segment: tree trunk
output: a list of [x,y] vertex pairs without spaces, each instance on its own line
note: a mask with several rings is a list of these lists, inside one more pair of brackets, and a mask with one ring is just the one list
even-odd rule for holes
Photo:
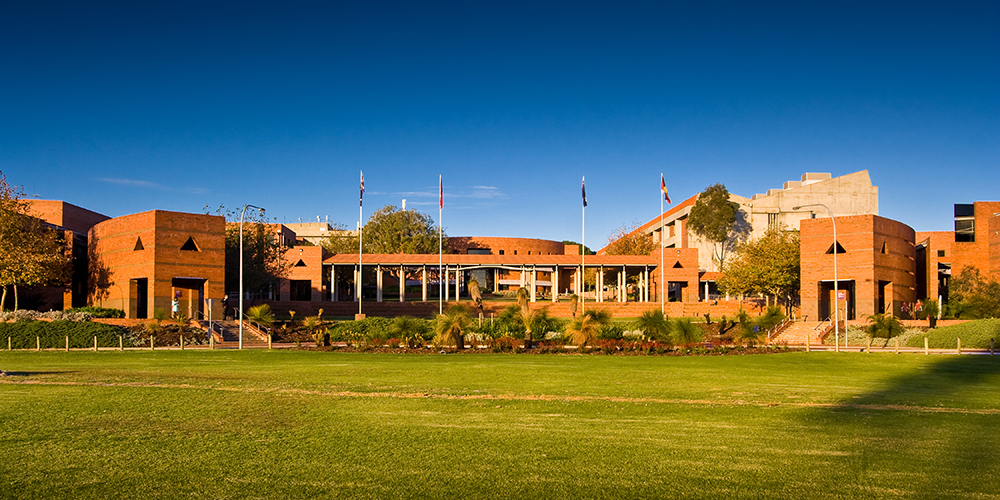
[[454,334],[454,338],[456,343],[456,350],[464,350],[464,336],[462,333]]
[[7,293],[7,287],[5,284],[2,291],[2,295],[0,295],[0,312],[3,312],[5,309]]
[[524,343],[524,347],[526,350],[532,348],[532,333],[530,329],[526,330]]
[[18,295],[17,284],[13,285],[14,303],[14,311],[18,311],[19,305]]

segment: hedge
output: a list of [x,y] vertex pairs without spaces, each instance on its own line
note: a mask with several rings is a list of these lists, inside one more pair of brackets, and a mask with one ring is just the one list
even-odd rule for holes
[[83,348],[94,347],[94,336],[97,336],[99,347],[117,347],[119,343],[119,338],[127,333],[126,329],[116,326],[90,322],[58,321],[20,321],[9,323],[0,323],[0,348],[6,348],[6,340],[9,336],[12,349],[36,349],[36,336],[39,340],[41,348],[65,348],[68,334],[71,348]]
[[[963,347],[983,349],[989,348],[990,340],[995,339],[1000,343],[1000,319],[983,319],[937,328],[927,332],[929,348],[936,348],[949,349],[957,347],[957,339],[961,338]],[[911,347],[923,347],[923,336],[917,335],[910,338],[906,344]]]

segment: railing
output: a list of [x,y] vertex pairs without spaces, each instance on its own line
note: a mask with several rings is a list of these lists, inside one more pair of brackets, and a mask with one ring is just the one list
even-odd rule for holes
[[773,339],[783,332],[785,330],[795,322],[790,318],[786,318],[781,322],[773,327],[768,331],[767,340],[769,344],[773,341]]
[[213,340],[219,342],[223,342],[224,340],[223,331],[224,333],[224,327],[217,321],[208,319],[207,315],[202,311],[196,311],[196,317],[200,316],[202,321],[205,321],[208,325],[209,335],[212,336]]
[[271,337],[270,329],[269,329],[263,325],[252,320],[243,312],[241,316],[245,319],[244,328],[260,340],[264,341],[268,341]]

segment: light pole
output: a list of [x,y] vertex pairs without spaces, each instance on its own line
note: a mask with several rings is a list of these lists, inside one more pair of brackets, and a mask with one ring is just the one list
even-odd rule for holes
[[792,207],[792,210],[799,210],[803,208],[817,206],[825,208],[829,214],[833,224],[833,231],[834,279],[834,306],[835,312],[834,316],[835,322],[835,352],[839,352],[839,296],[837,264],[838,244],[837,240],[836,221],[832,210],[826,204],[819,203],[810,204]]
[[248,208],[257,208],[263,216],[265,209],[257,206],[245,204],[242,209],[240,218],[239,235],[239,309],[238,313],[239,325],[239,349],[243,348],[243,302],[244,298],[243,283],[243,269],[244,265],[243,248],[243,226],[245,213]]

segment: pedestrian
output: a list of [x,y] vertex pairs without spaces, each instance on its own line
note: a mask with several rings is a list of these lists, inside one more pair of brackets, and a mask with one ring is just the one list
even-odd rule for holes
[[179,314],[179,300],[175,296],[172,301],[172,317],[176,318]]

